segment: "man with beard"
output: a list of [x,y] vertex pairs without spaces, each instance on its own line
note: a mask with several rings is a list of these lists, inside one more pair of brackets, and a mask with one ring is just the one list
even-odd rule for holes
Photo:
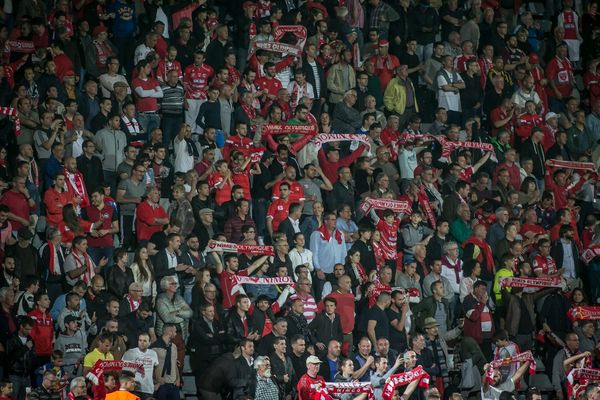
[[2,273],[0,273],[0,287],[11,287],[15,284],[15,280],[19,283],[19,278],[15,274],[15,261],[14,257],[6,256],[2,264]]
[[128,347],[133,347],[140,334],[149,334],[151,342],[155,342],[156,338],[154,327],[154,319],[152,318],[152,306],[146,302],[142,302],[136,311],[128,314],[119,318],[119,322],[120,330],[127,339]]
[[113,235],[119,232],[119,223],[117,215],[114,209],[105,203],[104,191],[101,187],[94,189],[91,193],[91,204],[84,208],[82,217],[89,222],[94,223],[101,221],[101,225],[92,234],[88,239],[88,252],[93,260],[97,263],[104,257],[111,261],[114,249],[113,242]]
[[257,399],[274,400],[280,398],[279,391],[279,387],[275,377],[272,376],[270,359],[265,356],[259,356],[254,362],[254,368],[256,371],[256,380],[251,380],[248,384],[248,393],[254,396],[253,398]]
[[124,354],[122,358],[125,361],[140,362],[143,364],[144,372],[143,376],[139,371],[136,371],[136,382],[139,382],[139,394],[141,398],[147,398],[152,396],[154,392],[154,388],[153,375],[154,369],[158,364],[158,357],[155,351],[149,348],[150,344],[150,336],[146,333],[141,333],[138,337],[137,341],[138,347],[130,349]]
[[[502,382],[501,381],[502,376],[500,370],[493,370],[493,381],[491,384],[485,380],[481,391],[482,400],[495,400],[499,399],[502,392],[515,392],[515,384],[519,382],[525,373],[529,368],[530,362],[528,361],[522,363],[513,376]],[[486,372],[491,366],[487,363],[483,368]]]

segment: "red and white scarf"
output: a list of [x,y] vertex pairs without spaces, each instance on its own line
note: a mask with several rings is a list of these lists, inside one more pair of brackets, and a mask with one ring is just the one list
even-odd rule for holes
[[484,381],[489,384],[493,383],[493,378],[494,370],[507,365],[518,363],[530,362],[529,369],[530,376],[531,375],[535,374],[536,368],[536,363],[531,351],[525,351],[527,352],[520,353],[513,356],[493,361],[489,364],[489,368],[485,372],[485,376]]
[[274,251],[273,246],[266,246],[248,245],[225,242],[220,241],[210,240],[207,247],[207,251],[220,251],[234,253],[257,255],[264,255],[273,256],[275,255]]
[[145,375],[144,364],[140,361],[133,361],[111,360],[98,360],[91,369],[86,376],[86,379],[90,380],[94,385],[98,385],[103,382],[103,374],[107,371],[120,371],[124,369],[132,369],[139,373],[143,376]]
[[314,139],[314,144],[317,149],[321,148],[324,143],[332,142],[345,141],[357,141],[363,143],[368,149],[370,152],[370,144],[368,135],[358,134],[329,134],[319,133]]
[[56,247],[52,241],[48,241],[47,245],[49,252],[49,271],[50,275],[61,275],[60,267],[60,263],[58,255],[58,252],[63,252],[59,245],[58,251]]
[[[567,376],[567,392],[569,400],[572,398],[577,399],[579,394],[582,393],[590,382],[596,382],[600,381],[600,369],[586,368],[573,368]],[[580,383],[578,388],[575,392],[573,387],[576,383]]]
[[252,120],[256,119],[256,110],[255,108],[251,106],[247,106],[246,104],[242,104],[241,106],[244,112],[249,119]]
[[374,400],[373,390],[372,385],[368,382],[327,382],[324,389],[326,394],[331,395],[349,394],[353,394],[358,395],[363,393],[367,393],[367,398],[370,400]]
[[505,277],[500,279],[500,284],[501,288],[511,287],[522,288],[559,288],[562,286],[560,277],[535,278],[513,277]]
[[21,133],[20,123],[20,119],[18,118],[18,114],[16,109],[11,107],[0,107],[0,114],[2,115],[6,115],[12,118],[15,126],[15,137],[18,137]]
[[434,231],[436,228],[436,219],[435,214],[429,201],[429,199],[425,191],[425,186],[421,185],[418,195],[418,199],[426,214],[429,222],[431,226]]
[[[81,268],[81,267],[85,266],[86,272],[82,275],[82,280],[88,285],[90,284],[92,279],[95,275],[95,270],[93,262],[88,254],[84,252],[84,253],[80,255],[79,252],[73,249],[72,254],[74,258],[77,268]],[[83,262],[82,262],[80,257],[83,257]]]
[[136,136],[141,133],[140,132],[140,126],[138,122],[135,118],[130,119],[123,115],[122,119],[128,131],[128,133],[132,134]]
[[70,172],[66,167],[64,171],[66,177],[66,181],[68,186],[68,191],[73,193],[75,197],[81,198],[81,202],[79,205],[80,208],[84,208],[90,204],[88,194],[85,186],[84,181],[83,175],[79,172]]
[[142,302],[138,300],[134,300],[130,294],[126,294],[128,295],[125,295],[125,299],[128,301],[131,313],[132,312],[136,312],[139,307],[141,303]]
[[[324,223],[322,226],[318,228],[318,230],[321,234],[321,239],[326,242],[327,242],[331,239],[331,235],[327,228],[326,227]],[[342,233],[336,227],[334,230],[334,237],[338,244],[342,244]]]
[[600,306],[580,306],[569,309],[567,316],[571,321],[582,320],[600,320]]
[[582,162],[570,161],[551,159],[546,162],[546,165],[552,167],[556,168],[560,168],[580,170],[595,172],[596,171],[595,164],[591,162]]
[[420,365],[410,371],[390,376],[383,388],[382,397],[385,400],[391,400],[395,391],[396,387],[400,386],[404,386],[408,385],[414,381],[420,381],[419,386],[426,388],[429,386],[429,381],[430,377]]
[[442,148],[442,157],[447,158],[451,153],[457,149],[464,148],[480,149],[480,150],[494,153],[494,149],[492,143],[486,143],[470,141],[466,141],[458,142],[450,141],[445,138],[441,136],[435,139],[441,144]]
[[402,213],[408,215],[412,213],[412,209],[410,205],[407,201],[402,200],[380,199],[371,198],[367,198],[361,203],[360,208],[363,213],[366,214],[373,208],[377,210],[391,209],[393,211],[397,213]]
[[278,124],[264,124],[261,129],[262,136],[285,134],[283,135],[298,134],[307,135],[305,134],[313,135],[317,135],[317,126],[312,124],[304,125]]
[[376,69],[379,70],[385,69],[390,70],[390,71],[394,69],[394,63],[393,63],[391,55],[390,56],[389,54],[385,57],[378,56],[376,59]]

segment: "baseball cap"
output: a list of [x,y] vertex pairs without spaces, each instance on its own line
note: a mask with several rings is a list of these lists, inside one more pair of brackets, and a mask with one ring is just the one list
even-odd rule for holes
[[322,362],[318,357],[314,356],[309,356],[306,361],[306,365],[313,364],[321,364]]
[[557,114],[553,112],[548,112],[545,117],[545,120],[548,121],[549,119],[558,117],[558,114]]

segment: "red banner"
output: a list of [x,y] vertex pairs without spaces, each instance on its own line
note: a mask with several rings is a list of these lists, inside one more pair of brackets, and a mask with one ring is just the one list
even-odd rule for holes
[[370,400],[374,400],[373,388],[370,382],[326,382],[325,386],[325,390],[328,395],[353,394],[358,395],[363,393],[367,393],[367,398]]
[[262,127],[262,135],[275,135],[286,134],[284,135],[296,134],[307,135],[305,134],[317,135],[317,126],[312,124],[308,125],[279,124],[264,124]]
[[512,277],[505,277],[500,279],[500,284],[501,288],[511,287],[522,288],[551,288],[553,287],[558,288],[562,287],[560,277],[542,278],[534,278]]
[[31,53],[35,52],[35,47],[33,41],[25,40],[12,40],[8,41],[8,47],[9,47],[11,52],[20,53]]
[[600,320],[600,307],[596,306],[581,306],[575,307],[570,309],[567,314],[568,318],[572,321],[581,320]]
[[274,256],[274,251],[273,246],[265,246],[251,245],[237,244],[233,243],[210,240],[208,244],[208,251],[218,251],[238,253],[242,254],[261,255]]
[[600,245],[592,245],[581,254],[581,259],[587,264],[589,264],[594,258],[599,257],[600,257]]
[[360,206],[361,211],[366,214],[373,208],[379,210],[390,209],[395,212],[399,212],[405,214],[412,214],[412,209],[407,201],[384,199],[366,198]]

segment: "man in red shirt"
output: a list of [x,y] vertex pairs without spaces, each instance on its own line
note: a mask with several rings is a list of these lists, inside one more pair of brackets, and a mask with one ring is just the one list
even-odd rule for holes
[[378,45],[378,55],[374,56],[371,60],[375,67],[375,74],[379,79],[383,92],[385,90],[389,82],[394,76],[394,71],[400,66],[400,62],[396,56],[389,54],[389,42],[384,39],[380,39]]
[[323,377],[318,374],[322,362],[317,356],[309,356],[306,361],[307,372],[301,377],[297,384],[298,400],[312,400],[319,397],[316,396],[321,390],[325,388],[325,381]]
[[339,150],[331,146],[328,149],[326,155],[323,148],[320,149],[318,153],[318,158],[319,164],[325,175],[333,185],[338,181],[338,170],[342,167],[348,167],[362,154],[365,149],[365,145],[361,144],[354,152],[342,159],[340,159]]
[[537,277],[547,277],[560,276],[563,271],[563,267],[559,270],[554,259],[550,256],[551,244],[550,240],[546,239],[540,239],[537,244],[538,254],[534,258],[532,263],[532,267],[534,272]]
[[46,216],[47,224],[53,226],[58,226],[59,222],[63,220],[62,211],[64,206],[68,204],[76,205],[81,199],[78,200],[74,199],[71,193],[65,189],[65,174],[62,172],[58,172],[54,178],[54,185],[47,190],[44,194],[44,204],[46,208]]
[[589,172],[583,175],[576,184],[567,184],[567,171],[563,169],[553,170],[552,168],[546,167],[545,184],[546,190],[550,191],[554,194],[555,206],[556,209],[566,208],[567,204],[567,199],[569,194],[576,194],[587,181],[589,178]]
[[82,218],[92,223],[96,223],[98,221],[102,221],[101,225],[96,229],[88,239],[88,252],[93,260],[97,262],[105,256],[108,260],[112,260],[112,255],[114,250],[113,235],[119,232],[119,226],[118,217],[114,209],[105,203],[105,197],[103,187],[97,187],[91,194],[91,204],[83,209]]
[[195,123],[201,106],[207,99],[207,90],[209,82],[214,75],[214,69],[209,65],[204,63],[204,52],[198,49],[194,54],[194,63],[185,68],[183,82],[185,90],[185,100],[184,104],[185,112],[185,121],[192,129],[192,133],[201,132],[201,128]]
[[139,204],[136,209],[136,230],[138,243],[142,245],[148,242],[153,234],[162,230],[163,226],[169,223],[169,219],[164,208],[160,207],[159,203],[160,197],[160,192],[158,188],[154,186],[149,189],[147,193],[147,199]]
[[505,152],[505,162],[498,165],[494,174],[493,179],[493,184],[496,185],[497,181],[497,176],[500,170],[505,169],[509,171],[510,177],[510,184],[513,188],[517,189],[521,187],[521,182],[520,169],[516,162],[516,157],[517,155],[516,150],[511,148]]
[[266,90],[267,92],[267,96],[270,100],[274,100],[277,96],[279,90],[283,88],[281,83],[276,77],[277,72],[276,65],[271,62],[267,62],[264,66],[266,76],[257,79],[255,83],[257,88],[259,91]]
[[176,70],[179,80],[183,79],[183,73],[182,68],[180,62],[176,60],[177,54],[177,48],[171,44],[168,49],[166,57],[159,60],[156,72],[156,77],[160,83],[165,83],[167,80],[167,74],[172,70]]
[[562,104],[563,100],[571,96],[574,83],[573,68],[568,58],[567,43],[562,41],[556,48],[556,56],[550,60],[546,68],[546,77],[548,81],[546,88],[547,95],[549,99],[551,111],[560,112],[564,107]]
[[242,285],[236,284],[235,279],[236,276],[248,276],[263,265],[269,257],[265,255],[258,258],[250,265],[246,269],[239,271],[239,264],[238,255],[230,253],[224,256],[225,269],[217,252],[213,252],[213,260],[215,261],[217,276],[218,274],[223,301],[223,307],[227,309],[231,308],[235,303],[235,299],[238,294],[245,294]]
[[273,186],[272,193],[274,199],[279,198],[280,196],[280,188],[283,183],[287,183],[290,189],[289,201],[293,203],[295,202],[300,203],[305,200],[303,187],[296,179],[296,168],[292,165],[287,165],[284,169],[284,179],[278,182]]
[[154,129],[160,126],[160,118],[158,112],[159,108],[158,103],[158,99],[163,97],[163,91],[158,81],[151,76],[152,66],[148,60],[142,60],[137,64],[138,76],[132,80],[131,86],[136,95],[136,108],[138,112],[137,118],[141,127],[141,131],[150,132]]
[[531,131],[533,127],[541,127],[543,122],[542,116],[536,112],[536,107],[534,101],[528,100],[525,104],[525,112],[516,118],[516,134],[518,139],[515,140],[515,145],[519,146],[528,139],[531,135]]
[[275,199],[268,208],[266,221],[266,225],[269,236],[272,236],[273,232],[276,232],[280,224],[289,214],[289,207],[292,203],[289,197],[290,195],[290,185],[286,182],[282,182],[279,187],[279,198]]
[[492,110],[490,115],[492,126],[492,137],[496,136],[498,131],[502,129],[506,130],[512,134],[514,130],[514,105],[510,98],[504,98],[499,106]]
[[229,161],[232,153],[236,151],[242,152],[247,157],[250,153],[249,149],[253,144],[253,140],[247,137],[248,129],[247,124],[243,122],[238,122],[235,126],[235,134],[228,137],[225,143],[222,153],[225,160]]

